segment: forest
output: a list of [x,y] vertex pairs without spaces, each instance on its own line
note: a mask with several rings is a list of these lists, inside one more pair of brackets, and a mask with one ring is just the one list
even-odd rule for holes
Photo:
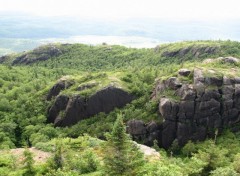
[[[188,140],[184,145],[179,145],[177,140],[172,141],[170,147],[162,147],[160,142],[156,140],[150,145],[158,154],[148,156],[140,150],[140,144],[145,144],[142,139],[133,139],[133,135],[127,133],[127,125],[130,120],[140,120],[147,124],[153,121],[160,126],[167,120],[159,110],[159,103],[161,98],[167,97],[175,102],[180,101],[178,96],[171,90],[165,90],[153,99],[153,93],[157,84],[161,81],[178,76],[179,69],[187,69],[192,72],[186,77],[180,77],[182,82],[192,83],[194,69],[199,68],[206,70],[205,77],[212,78],[210,74],[218,73],[217,78],[227,76],[232,78],[240,77],[240,61],[240,43],[233,41],[219,41],[189,41],[158,45],[154,48],[143,49],[129,48],[123,46],[103,44],[94,46],[81,44],[62,44],[58,43],[43,45],[33,50],[20,53],[16,53],[0,57],[0,171],[0,175],[18,176],[22,175],[29,176],[35,175],[68,176],[83,175],[96,176],[101,175],[118,176],[168,176],[183,175],[196,176],[200,175],[223,176],[234,176],[240,175],[240,138],[239,121],[234,124],[234,128],[227,126],[221,129],[215,128],[212,136],[207,136],[205,140],[199,141]],[[76,96],[84,97],[85,102],[95,95],[109,85],[117,87],[135,98],[122,107],[117,107],[107,113],[101,112],[87,118],[82,119],[77,123],[68,126],[59,126],[54,123],[48,123],[49,110],[56,102],[58,96],[66,96],[73,101]],[[67,80],[71,87],[65,87],[56,97],[46,100],[50,90],[62,80]],[[229,57],[237,59],[232,63],[224,63],[219,57]],[[47,155],[43,160],[36,159],[36,151],[43,152]],[[60,110],[59,115],[63,119],[67,117],[67,112]],[[13,153],[20,148],[24,152],[20,154]],[[217,87],[209,86],[212,91]],[[218,90],[223,90],[222,86],[218,86]],[[220,96],[221,101],[225,98]]]

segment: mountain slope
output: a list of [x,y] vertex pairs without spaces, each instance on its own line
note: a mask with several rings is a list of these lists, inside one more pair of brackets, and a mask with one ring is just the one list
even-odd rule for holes
[[[151,49],[138,49],[107,45],[91,46],[79,44],[51,44],[39,47],[34,50],[1,57],[1,75],[0,79],[1,87],[1,131],[7,146],[13,147],[15,145],[20,146],[26,142],[30,145],[34,145],[39,141],[46,141],[62,134],[73,137],[76,137],[84,133],[88,133],[99,137],[103,137],[105,132],[110,130],[117,112],[122,111],[126,117],[125,121],[132,119],[138,119],[142,120],[146,123],[153,120],[160,126],[164,119],[158,111],[158,99],[152,100],[152,94],[156,83],[155,79],[166,80],[171,77],[176,77],[178,70],[182,68],[186,68],[192,70],[197,66],[209,70],[213,69],[217,72],[229,73],[232,68],[237,69],[232,73],[237,77],[238,63],[231,64],[219,62],[203,63],[204,59],[211,58],[215,59],[221,56],[225,57],[230,55],[236,57],[240,57],[240,45],[238,42],[224,41],[198,41],[196,42],[186,42],[167,44],[161,45]],[[75,83],[71,88],[64,87],[61,94],[57,97],[64,95],[74,98],[77,95],[83,97],[83,99],[98,92],[98,91],[107,87],[113,83],[122,88],[136,98],[133,101],[120,110],[112,108],[110,114],[98,113],[92,114],[90,119],[85,119],[70,128],[63,129],[55,128],[50,123],[45,127],[50,108],[54,106],[55,99],[48,98],[49,90],[55,85],[57,81],[63,77],[68,78]],[[165,91],[166,95],[171,95],[175,99],[179,99],[169,91]],[[65,111],[59,110],[60,116],[65,117]],[[97,79],[96,75],[106,75]],[[187,80],[191,82],[191,78],[181,78]],[[77,89],[84,86],[84,91]],[[48,130],[53,131],[50,135]]]
[[[160,45],[150,49],[138,49],[107,45],[91,46],[79,44],[51,44],[42,46],[31,51],[4,56],[0,58],[0,149],[6,149],[26,146],[33,147],[48,152],[56,152],[57,147],[62,146],[62,155],[65,160],[64,169],[58,169],[55,174],[81,175],[84,171],[86,175],[100,175],[106,133],[112,130],[113,124],[118,114],[122,114],[127,127],[127,132],[138,142],[153,146],[160,152],[160,157],[154,157],[146,158],[144,168],[147,175],[222,175],[239,175],[239,161],[240,145],[239,141],[240,107],[239,99],[240,71],[240,43],[228,41],[192,41]],[[0,159],[0,173],[22,174],[24,170],[17,162],[13,168],[14,160],[10,153],[4,151]],[[54,172],[49,170],[48,162],[43,165],[35,165],[38,173],[44,174]]]

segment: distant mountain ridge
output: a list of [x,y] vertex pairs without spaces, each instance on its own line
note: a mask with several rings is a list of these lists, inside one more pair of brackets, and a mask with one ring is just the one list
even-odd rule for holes
[[[15,14],[13,15],[0,13],[0,55],[12,52],[17,52],[32,49],[45,43],[56,41],[67,41],[71,43],[78,42],[89,44],[96,44],[91,38],[83,38],[86,36],[103,36],[97,44],[105,42],[110,40],[103,37],[116,36],[115,38],[110,39],[111,44],[118,44],[132,47],[136,47],[136,43],[142,47],[148,47],[151,43],[151,48],[158,43],[174,42],[186,40],[226,40],[228,39],[238,41],[240,40],[240,35],[238,31],[240,27],[240,23],[238,19],[234,19],[223,21],[210,20],[208,21],[186,20],[160,19],[148,18],[142,19],[138,18],[130,19],[97,19],[85,18],[79,19],[68,17],[44,17],[30,16],[27,14]],[[141,39],[137,38],[133,38],[130,40],[124,41],[119,37],[140,37]]]

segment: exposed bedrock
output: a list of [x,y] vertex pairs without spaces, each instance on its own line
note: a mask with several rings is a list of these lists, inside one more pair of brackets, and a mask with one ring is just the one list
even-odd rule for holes
[[229,78],[225,76],[220,76],[214,73],[214,71],[209,70],[210,74],[204,74],[203,70],[197,68],[193,70],[193,84],[187,83],[182,83],[182,86],[177,88],[167,84],[170,80],[174,80],[180,85],[178,78],[170,78],[166,81],[159,82],[155,90],[155,95],[163,95],[165,90],[170,89],[175,91],[174,96],[178,97],[178,100],[168,97],[161,96],[159,106],[159,111],[164,119],[162,133],[161,131],[162,145],[164,148],[168,148],[174,140],[177,140],[179,145],[183,146],[188,140],[199,141],[204,140],[207,136],[212,137],[214,136],[216,131],[221,131],[221,129],[234,126],[240,121],[240,89],[239,78]]
[[159,125],[153,121],[146,124],[141,120],[137,120],[133,119],[134,120],[129,120],[126,125],[127,125],[127,132],[132,135],[133,140],[139,141],[145,144],[146,145],[152,146],[154,142],[155,139],[158,143],[161,142],[160,136],[161,137],[160,133],[162,130],[161,131],[162,126],[160,125]]
[[[112,86],[109,86],[97,92],[88,98],[82,97],[79,95],[71,97],[64,95],[58,95],[55,100],[55,101],[48,111],[48,122],[53,123],[57,126],[63,126],[61,127],[69,126],[73,125],[82,120],[88,118],[97,114],[101,112],[108,113],[116,108],[120,108],[124,106],[132,101],[134,97],[130,94],[123,90]],[[53,87],[50,92],[55,89]]]
[[166,51],[162,53],[162,56],[165,57],[179,57],[181,58],[190,54],[192,56],[196,58],[201,57],[207,53],[208,54],[214,54],[218,52],[219,51],[219,47],[212,47],[208,46],[196,47],[192,46],[194,47],[190,47],[182,48],[177,50],[171,51]]
[[49,44],[49,45],[39,47],[30,52],[24,53],[16,58],[12,63],[12,65],[23,64],[29,65],[30,64],[40,61],[44,61],[50,59],[52,57],[58,56],[62,54],[62,52],[58,47]]
[[[163,81],[158,81],[152,96],[155,99],[159,98],[159,112],[165,121],[161,125],[161,126],[158,138],[162,147],[167,148],[171,145],[175,139],[181,147],[190,140],[195,141],[201,141],[209,137],[214,137],[217,133],[221,133],[222,129],[227,128],[235,130],[238,124],[240,124],[240,90],[239,77],[229,77],[218,74],[211,70],[203,70],[199,68],[195,68],[192,73],[193,77],[188,82],[180,81],[181,76],[189,76],[188,72],[185,74],[186,69],[180,70],[180,77],[172,77]],[[174,92],[173,97],[165,95],[164,93],[170,90]]]

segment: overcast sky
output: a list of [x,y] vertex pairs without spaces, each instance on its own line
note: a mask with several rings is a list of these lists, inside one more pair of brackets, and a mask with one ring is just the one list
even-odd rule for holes
[[0,12],[17,12],[30,13],[35,15],[46,16],[73,16],[81,18],[83,17],[100,18],[106,18],[111,19],[118,18],[151,17],[159,18],[190,19],[217,19],[240,18],[240,0],[0,0]]

